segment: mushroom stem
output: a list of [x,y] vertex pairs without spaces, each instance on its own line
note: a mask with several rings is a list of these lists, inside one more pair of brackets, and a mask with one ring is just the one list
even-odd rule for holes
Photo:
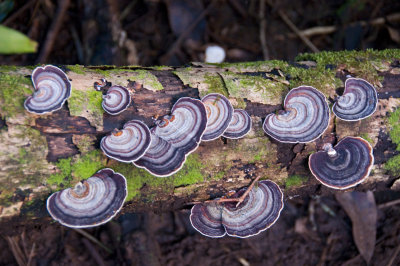
[[335,149],[334,150],[331,143],[326,143],[325,145],[324,143],[323,149],[327,152],[329,157],[336,157],[337,155],[337,153]]
[[[258,176],[247,189],[239,198],[222,198],[217,200],[216,203],[229,202],[237,202],[236,207],[237,207],[243,202],[254,186],[256,182],[260,179],[261,176]],[[214,200],[213,200],[209,200],[204,203],[215,202]]]

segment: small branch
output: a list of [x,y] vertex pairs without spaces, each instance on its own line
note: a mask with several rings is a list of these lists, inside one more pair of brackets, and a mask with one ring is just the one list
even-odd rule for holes
[[222,198],[215,201],[216,200],[211,200],[205,201],[205,203],[216,202],[214,203],[231,202],[237,202],[236,208],[237,207],[242,203],[253,188],[255,184],[260,178],[262,176],[258,176],[247,189],[243,195],[242,193],[242,196],[238,198]]
[[59,0],[58,2],[58,6],[55,18],[52,23],[46,37],[45,42],[41,49],[40,53],[36,61],[36,63],[42,63],[46,62],[49,55],[50,54],[59,31],[63,21],[63,19],[70,3],[70,0]]
[[[386,21],[393,22],[400,21],[400,13],[395,13],[384,17],[380,17],[368,22],[369,21],[358,21],[348,24],[348,26],[350,26],[359,25],[364,27],[367,26],[378,26],[382,25],[386,23]],[[299,31],[301,35],[305,36],[306,37],[311,37],[315,35],[323,35],[330,34],[338,30],[338,27],[334,26],[316,26],[318,27],[314,27],[307,29]],[[292,38],[296,37],[297,34],[289,33],[288,37]]]
[[85,230],[78,228],[74,228],[74,230],[87,238],[104,249],[106,251],[111,254],[114,252],[108,247],[93,236],[85,231]]
[[301,32],[287,16],[283,11],[278,11],[278,13],[282,19],[295,34],[315,53],[319,52],[319,49],[304,35]]
[[265,0],[260,0],[259,13],[259,23],[260,27],[259,36],[261,44],[263,55],[264,60],[269,60],[269,53],[267,45],[267,39],[266,34],[267,22],[265,16],[266,3]]

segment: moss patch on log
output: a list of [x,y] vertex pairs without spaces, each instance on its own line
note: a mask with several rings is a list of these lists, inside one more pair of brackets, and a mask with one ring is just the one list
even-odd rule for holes
[[285,187],[288,188],[296,187],[300,186],[306,182],[307,182],[308,178],[300,175],[290,175],[285,181]]
[[158,80],[156,76],[151,73],[152,72],[145,70],[139,69],[137,70],[132,70],[128,71],[133,75],[130,78],[130,79],[139,83],[143,85],[143,87],[149,90],[154,91],[159,91],[165,89],[162,85]]
[[27,97],[33,93],[33,88],[32,83],[30,79],[20,75],[0,74],[0,114],[3,119],[7,117],[13,117],[18,114],[23,114],[25,111],[24,106],[24,102]]
[[75,116],[81,116],[86,118],[90,123],[93,126],[100,132],[103,128],[103,115],[104,111],[102,107],[102,93],[93,89],[89,89],[85,91],[72,89],[71,96],[68,100],[68,104],[70,115]]
[[47,151],[47,142],[45,137],[41,135],[39,131],[27,126],[19,125],[9,125],[7,129],[0,131],[0,141],[2,145],[0,148],[0,205],[8,206],[14,201],[13,196],[16,191],[21,189],[28,190],[38,189],[49,175],[50,170],[54,167],[46,161]]
[[[390,132],[389,133],[393,143],[397,144],[397,150],[400,151],[400,108],[398,108],[398,109],[391,113],[388,119],[388,124],[390,128]],[[396,176],[400,176],[400,154],[389,159],[387,163],[385,165],[385,169],[389,171],[392,175]]]

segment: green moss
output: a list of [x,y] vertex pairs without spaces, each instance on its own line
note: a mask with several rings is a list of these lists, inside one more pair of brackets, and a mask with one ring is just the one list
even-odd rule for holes
[[102,107],[102,93],[94,90],[95,89],[89,89],[84,91],[73,89],[71,93],[71,97],[68,100],[68,105],[70,112],[71,116],[81,116],[86,117],[93,126],[99,127],[103,127],[103,115],[104,111]]
[[398,108],[398,109],[391,113],[388,119],[388,123],[390,127],[390,131],[389,133],[393,143],[397,144],[397,150],[400,151],[400,108]]
[[[201,172],[202,165],[197,154],[192,154],[188,156],[183,168],[172,176],[163,178],[157,177],[152,175],[145,170],[134,166],[135,165],[116,162],[110,166],[113,170],[122,174],[126,177],[128,186],[128,193],[127,200],[131,200],[141,195],[140,189],[145,185],[147,187],[152,188],[155,194],[159,193],[172,193],[174,188],[180,186],[193,184],[205,181]],[[150,198],[155,195],[145,195]]]
[[96,141],[96,137],[93,135],[79,135],[77,136],[73,136],[73,142],[78,148],[81,154],[83,154],[83,155],[93,150],[94,148],[94,142]]
[[[393,143],[397,144],[397,150],[400,151],[400,108],[397,109],[391,113],[387,121],[390,129],[389,134],[391,138]],[[388,160],[385,164],[385,169],[389,171],[392,175],[396,176],[400,176],[400,155],[396,155]]]
[[72,157],[65,159],[60,159],[56,164],[56,165],[60,171],[60,173],[57,173],[52,175],[46,180],[47,184],[60,186],[62,184],[65,186],[69,186],[71,179],[72,181],[71,172],[72,172],[71,163]]
[[337,71],[324,68],[326,67],[321,68],[317,67],[318,68],[311,68],[307,69],[293,66],[289,66],[283,71],[290,76],[289,82],[292,89],[301,85],[305,85],[314,87],[321,91],[327,98],[331,91],[338,87],[342,86],[343,84],[340,79],[335,77]]
[[207,94],[212,93],[219,93],[227,97],[229,96],[229,94],[224,84],[224,82],[222,78],[217,74],[212,74],[206,73],[204,76],[204,82],[209,85],[209,87],[207,93]]
[[314,54],[308,53],[299,55],[295,60],[311,60],[317,62],[317,69],[322,69],[329,65],[338,66],[340,65],[344,67],[352,73],[373,83],[383,80],[383,77],[379,76],[376,70],[381,65],[383,61],[391,62],[396,59],[400,59],[400,51],[397,49],[389,49],[380,51],[369,49],[362,51],[350,51],[328,52],[326,51]]
[[385,169],[389,171],[393,176],[400,176],[400,155],[396,155],[388,160],[385,164]]
[[3,73],[15,71],[18,69],[17,66],[3,65],[4,66],[0,66],[0,73]]
[[84,155],[79,157],[75,160],[73,162],[71,166],[71,173],[73,177],[80,180],[89,178],[90,177],[100,169],[105,167],[105,159],[102,155],[101,151],[99,150],[94,150]]
[[201,182],[205,180],[204,179],[203,176],[201,172],[202,164],[197,154],[192,154],[187,157],[184,167],[179,171],[175,174],[172,176],[174,177],[173,182],[174,186],[176,187],[184,185],[188,185]]
[[0,74],[0,114],[3,119],[6,117],[13,117],[19,113],[24,113],[24,102],[27,97],[32,94],[32,84],[30,79],[20,75],[16,75]]
[[84,75],[85,73],[83,69],[85,68],[81,65],[75,64],[77,65],[68,65],[67,67],[69,70],[78,74]]
[[155,91],[163,90],[164,88],[155,75],[153,75],[150,71],[140,69],[131,71],[133,75],[131,78],[133,80],[143,84],[143,87],[150,90]]
[[361,132],[360,137],[364,139],[370,143],[372,146],[374,143],[374,142],[369,136],[367,133],[362,133]]
[[298,175],[290,175],[285,181],[285,186],[286,188],[297,187],[301,185],[307,181],[307,177],[302,176]]

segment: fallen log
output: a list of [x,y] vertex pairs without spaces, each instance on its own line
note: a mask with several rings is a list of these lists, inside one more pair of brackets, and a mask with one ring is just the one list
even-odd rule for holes
[[[123,209],[123,213],[147,210],[164,211],[181,208],[194,201],[203,201],[223,195],[227,191],[249,185],[254,178],[271,179],[279,184],[287,197],[334,193],[332,189],[326,188],[313,178],[307,166],[308,156],[315,151],[323,138],[334,138],[338,141],[347,136],[360,136],[369,141],[374,148],[375,164],[370,177],[357,190],[371,189],[376,190],[399,189],[400,159],[399,112],[394,112],[400,105],[400,50],[390,50],[378,51],[366,51],[326,52],[300,55],[293,63],[275,60],[259,62],[213,64],[193,63],[187,67],[93,66],[59,66],[67,73],[72,85],[72,96],[61,109],[51,114],[37,115],[26,112],[23,107],[24,100],[33,90],[30,76],[34,67],[0,66],[0,218],[3,223],[10,219],[23,222],[46,216],[45,202],[50,193],[71,186],[80,180],[87,178],[101,168],[110,167],[128,178],[128,200]],[[154,125],[153,117],[168,114],[175,101],[184,96],[199,98],[211,92],[217,92],[228,96],[234,107],[245,109],[252,117],[253,127],[249,135],[240,140],[219,139],[201,144],[197,150],[189,156],[183,168],[171,177],[158,178],[131,164],[120,163],[106,157],[99,148],[100,139],[129,120],[138,119],[150,126]],[[311,85],[323,92],[331,104],[342,92],[346,75],[363,78],[377,87],[379,102],[377,111],[370,117],[361,121],[347,122],[331,116],[329,128],[319,140],[306,144],[283,144],[267,136],[262,129],[262,122],[266,115],[281,109],[284,97],[290,89],[300,85]],[[133,102],[127,110],[116,116],[112,116],[104,112],[101,106],[102,94],[94,89],[94,83],[103,78],[110,84],[126,86],[133,94]]]

